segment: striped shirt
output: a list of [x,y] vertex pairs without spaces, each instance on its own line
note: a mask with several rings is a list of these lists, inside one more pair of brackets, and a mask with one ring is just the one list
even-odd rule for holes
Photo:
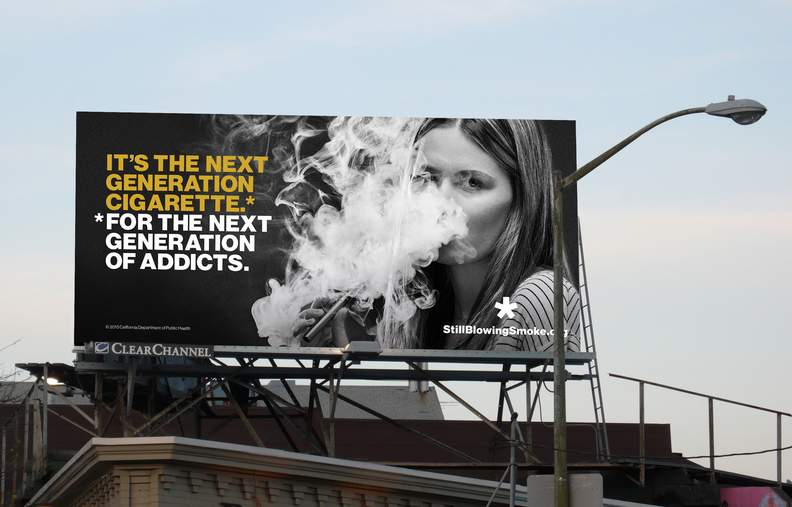
[[[550,333],[554,327],[554,275],[552,270],[542,270],[524,280],[510,298],[510,302],[519,306],[513,312],[513,317],[506,317],[500,324],[501,328],[513,327],[519,330],[525,330],[526,334],[510,334],[506,336],[496,335],[490,345],[490,350],[543,351],[552,351],[554,347],[554,336]],[[573,352],[580,351],[581,306],[579,293],[569,281],[564,278],[564,326],[567,333],[565,340],[565,350]]]

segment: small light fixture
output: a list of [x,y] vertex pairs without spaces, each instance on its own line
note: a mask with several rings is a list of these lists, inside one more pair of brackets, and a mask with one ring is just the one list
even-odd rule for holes
[[735,95],[729,95],[727,102],[714,103],[707,105],[704,111],[708,114],[716,116],[728,117],[737,123],[743,125],[747,125],[752,124],[759,120],[766,112],[767,108],[760,103],[750,99],[745,99],[735,100]]
[[374,340],[372,341],[351,341],[344,347],[343,354],[354,360],[375,357],[380,355],[382,351],[380,344]]

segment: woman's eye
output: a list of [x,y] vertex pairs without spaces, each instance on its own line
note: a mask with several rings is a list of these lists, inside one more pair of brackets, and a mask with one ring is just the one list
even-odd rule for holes
[[483,186],[482,182],[474,178],[471,178],[466,181],[466,186],[472,189],[478,189],[483,187]]
[[416,180],[428,182],[435,182],[437,181],[437,177],[433,174],[428,172],[423,172],[415,175],[413,179]]

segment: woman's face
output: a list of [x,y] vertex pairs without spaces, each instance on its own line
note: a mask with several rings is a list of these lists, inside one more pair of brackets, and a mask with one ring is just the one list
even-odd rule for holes
[[508,174],[500,167],[494,159],[468,138],[456,127],[438,127],[429,132],[421,139],[421,149],[427,162],[425,178],[436,184],[444,196],[454,200],[463,210],[468,218],[467,224],[469,231],[466,241],[475,248],[475,256],[463,256],[464,250],[456,239],[440,248],[438,262],[449,265],[470,263],[490,258],[496,242],[503,231],[513,198],[513,193]]

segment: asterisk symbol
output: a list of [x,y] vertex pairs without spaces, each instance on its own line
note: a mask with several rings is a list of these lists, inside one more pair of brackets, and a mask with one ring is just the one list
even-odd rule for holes
[[104,217],[103,216],[101,213],[97,213],[94,217],[96,222],[102,222]]
[[246,203],[247,205],[251,205],[254,204],[255,199],[252,196],[248,196],[246,199]]
[[513,310],[517,309],[519,305],[515,303],[511,303],[509,297],[504,297],[502,303],[495,303],[495,307],[500,310],[497,314],[498,318],[503,318],[505,315],[512,319],[514,316]]

